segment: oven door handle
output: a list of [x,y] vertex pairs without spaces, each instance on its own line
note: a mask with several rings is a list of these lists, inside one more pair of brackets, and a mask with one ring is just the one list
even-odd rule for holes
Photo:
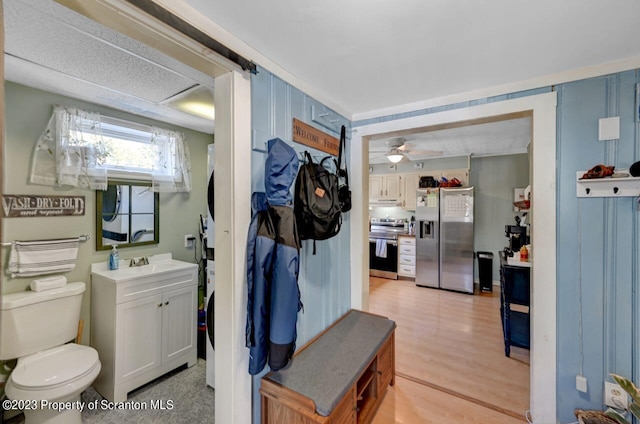
[[[389,245],[396,247],[398,246],[398,244],[396,240],[386,240],[386,243]],[[369,239],[369,242],[372,243],[376,243],[377,241],[377,239]]]

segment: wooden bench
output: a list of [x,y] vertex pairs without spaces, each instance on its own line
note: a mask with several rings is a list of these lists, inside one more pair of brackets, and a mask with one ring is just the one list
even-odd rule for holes
[[332,325],[305,345],[297,352],[287,368],[269,373],[262,378],[261,393],[262,424],[325,424],[370,423],[386,392],[387,385],[394,385],[395,367],[394,334],[396,323],[386,318],[356,310],[350,310]]

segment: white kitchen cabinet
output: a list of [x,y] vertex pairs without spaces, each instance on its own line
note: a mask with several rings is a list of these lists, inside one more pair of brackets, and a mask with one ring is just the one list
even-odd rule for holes
[[386,175],[369,175],[369,199],[388,199],[401,200],[403,191],[401,186],[402,180],[401,175],[397,174],[390,174]]
[[398,236],[398,269],[397,274],[404,277],[415,278],[416,250],[415,236]]
[[369,198],[376,199],[382,198],[384,194],[384,188],[383,181],[384,179],[382,175],[370,175],[369,180]]
[[197,358],[197,265],[190,263],[173,260],[169,262],[129,268],[121,260],[121,270],[108,271],[105,264],[93,264],[92,269],[91,312],[91,344],[98,352],[103,368],[92,386],[105,398],[115,403],[127,400],[127,393],[168,372],[185,364],[190,367],[196,364]]
[[462,169],[451,169],[442,171],[441,176],[445,178],[450,181],[454,178],[457,178],[461,182],[463,187],[469,186],[469,170],[466,168]]
[[402,199],[402,185],[401,187],[402,180],[402,176],[397,174],[391,175],[384,175],[384,198],[391,199]]
[[405,174],[402,176],[403,184],[403,192],[404,192],[402,204],[403,209],[415,211],[416,205],[416,192],[419,186],[419,182],[420,174]]

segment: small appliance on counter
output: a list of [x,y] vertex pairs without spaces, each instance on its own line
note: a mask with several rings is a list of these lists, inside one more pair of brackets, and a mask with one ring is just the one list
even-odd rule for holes
[[508,246],[504,250],[507,256],[512,257],[515,252],[519,252],[523,245],[529,245],[529,238],[527,235],[527,227],[520,225],[520,218],[516,216],[516,221],[517,225],[505,225],[505,235],[508,239]]

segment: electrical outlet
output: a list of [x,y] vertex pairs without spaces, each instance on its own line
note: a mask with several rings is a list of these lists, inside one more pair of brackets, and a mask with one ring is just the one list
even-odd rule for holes
[[192,248],[194,245],[195,238],[192,234],[188,234],[184,236],[184,244],[185,248]]
[[605,382],[604,395],[604,402],[607,406],[618,409],[628,409],[628,398],[627,394],[618,384],[610,382]]

